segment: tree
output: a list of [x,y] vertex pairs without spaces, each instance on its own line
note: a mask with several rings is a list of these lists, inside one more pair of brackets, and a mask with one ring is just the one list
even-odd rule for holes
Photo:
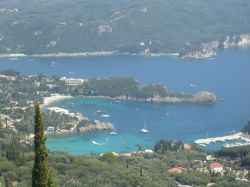
[[117,159],[117,158],[114,154],[110,152],[111,153],[106,153],[101,156],[100,159],[101,161],[105,161],[111,163],[116,161]]
[[35,108],[35,118],[34,135],[35,133],[34,142],[35,161],[34,163],[32,177],[32,187],[50,187],[55,186],[52,177],[50,170],[49,170],[47,158],[48,156],[47,150],[45,145],[45,141],[46,139],[44,135],[44,123],[41,115],[40,108],[38,103],[36,103]]

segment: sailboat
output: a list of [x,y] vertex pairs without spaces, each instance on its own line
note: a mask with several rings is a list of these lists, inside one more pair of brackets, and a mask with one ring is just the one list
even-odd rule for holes
[[117,135],[117,133],[114,127],[113,129],[110,133],[110,135]]
[[144,128],[143,128],[139,131],[142,133],[148,133],[149,131],[146,126],[146,123],[144,121]]
[[111,130],[110,135],[117,135],[117,132],[116,131],[112,131]]

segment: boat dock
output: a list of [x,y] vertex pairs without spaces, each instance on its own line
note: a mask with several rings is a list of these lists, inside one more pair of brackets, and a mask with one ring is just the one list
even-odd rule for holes
[[235,140],[242,140],[246,142],[244,143],[227,144],[224,145],[224,147],[234,147],[241,146],[250,145],[250,136],[246,134],[244,134],[240,132],[238,133],[236,133],[231,135],[219,137],[208,138],[204,139],[199,139],[194,141],[197,145],[204,146],[206,146],[210,144],[210,143],[223,142]]
[[226,144],[222,146],[228,148],[233,147],[246,146],[250,145],[250,142],[241,143],[237,142],[239,143],[231,144]]

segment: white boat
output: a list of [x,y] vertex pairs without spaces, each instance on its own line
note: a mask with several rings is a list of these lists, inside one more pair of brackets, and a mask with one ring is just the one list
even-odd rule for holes
[[143,128],[139,131],[143,133],[148,133],[149,131],[147,129]]
[[110,135],[117,135],[117,132],[116,131],[112,131],[111,130]]
[[148,133],[149,131],[146,126],[145,121],[144,124],[144,128],[143,128],[139,131],[142,133]]
[[104,114],[105,112],[101,110],[97,110],[96,113],[99,114]]
[[109,118],[111,116],[107,114],[102,114],[101,117],[105,118]]

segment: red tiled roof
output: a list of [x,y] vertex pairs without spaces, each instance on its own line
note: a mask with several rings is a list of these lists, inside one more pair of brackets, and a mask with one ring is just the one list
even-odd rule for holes
[[177,167],[167,170],[171,173],[181,173],[187,170],[185,169],[187,168],[178,167]]
[[186,150],[190,150],[191,148],[192,147],[188,144],[184,144],[184,149]]
[[223,166],[219,163],[215,162],[211,163],[210,164],[210,168],[219,168]]

